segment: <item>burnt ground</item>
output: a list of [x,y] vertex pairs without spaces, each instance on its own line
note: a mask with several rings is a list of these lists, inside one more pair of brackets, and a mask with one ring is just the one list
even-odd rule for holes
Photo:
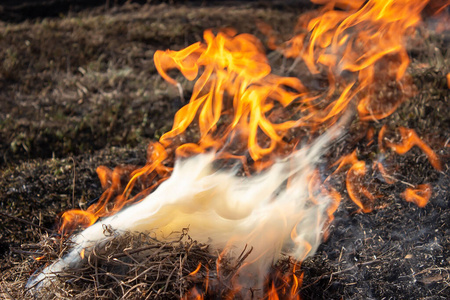
[[[13,283],[27,278],[32,270],[21,266],[33,259],[28,249],[30,244],[38,242],[44,233],[54,234],[57,215],[70,208],[84,207],[103,192],[94,170],[100,165],[144,164],[146,143],[157,139],[170,128],[174,114],[182,105],[177,90],[165,83],[156,72],[152,57],[157,49],[180,49],[202,39],[202,31],[209,28],[235,27],[238,32],[250,32],[265,40],[255,24],[259,19],[271,25],[282,35],[288,36],[295,24],[297,15],[311,6],[270,5],[259,1],[234,2],[225,7],[215,3],[207,5],[201,2],[177,1],[173,3],[127,4],[123,6],[97,7],[86,10],[60,12],[58,17],[5,17],[0,24],[0,185],[0,251],[2,279],[0,292],[3,297],[12,299],[23,294]],[[418,89],[417,94],[406,102],[390,117],[373,126],[378,130],[384,123],[391,127],[405,126],[415,129],[440,157],[443,167],[442,173],[433,169],[422,152],[415,148],[403,156],[388,154],[395,176],[401,180],[393,185],[387,185],[375,172],[366,179],[382,194],[371,213],[358,213],[355,205],[345,196],[330,228],[328,239],[322,243],[316,254],[301,265],[304,275],[302,293],[303,299],[448,299],[450,295],[450,108],[449,90],[445,77],[450,71],[449,35],[445,33],[431,34],[424,26],[408,48],[413,61],[409,70]],[[434,191],[430,202],[422,209],[399,196],[406,186],[431,182]],[[379,158],[376,143],[368,147],[365,140],[351,146],[359,148],[359,158],[369,161]],[[348,145],[342,147],[336,146],[329,159],[348,152]],[[350,141],[362,129],[354,125],[346,139]],[[344,186],[342,176],[335,179],[337,185]]]

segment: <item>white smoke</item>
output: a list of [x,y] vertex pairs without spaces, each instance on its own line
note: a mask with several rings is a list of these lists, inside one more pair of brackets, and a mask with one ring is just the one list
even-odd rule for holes
[[[82,252],[89,253],[96,246],[113,238],[104,234],[104,226],[108,226],[120,234],[126,232],[147,232],[155,229],[163,236],[188,226],[190,236],[198,241],[210,244],[212,249],[222,250],[225,246],[229,254],[237,256],[246,245],[254,248],[246,261],[250,263],[249,274],[262,274],[251,284],[259,284],[272,263],[276,262],[282,252],[302,260],[308,255],[312,255],[320,242],[323,225],[327,218],[325,211],[330,201],[324,196],[316,197],[314,201],[309,197],[308,186],[308,178],[312,173],[324,149],[337,134],[339,130],[336,125],[311,145],[296,151],[284,160],[276,162],[273,166],[261,173],[250,177],[238,177],[235,171],[218,171],[213,168],[215,153],[200,154],[193,157],[176,161],[172,176],[160,185],[156,190],[142,201],[127,208],[113,216],[103,219],[72,238],[74,245],[71,251],[65,256],[46,268],[38,275],[29,279],[27,287],[37,289],[52,282],[58,272],[83,265]],[[293,229],[296,233],[291,237]]]

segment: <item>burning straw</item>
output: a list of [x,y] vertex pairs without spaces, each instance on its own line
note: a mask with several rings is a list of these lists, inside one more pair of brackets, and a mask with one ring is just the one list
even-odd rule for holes
[[[105,234],[114,237],[103,245],[97,245],[86,257],[86,263],[81,267],[59,272],[51,285],[42,288],[34,293],[34,297],[41,299],[83,299],[87,298],[106,299],[152,299],[156,298],[173,299],[186,297],[193,298],[200,295],[200,291],[208,291],[209,296],[224,298],[237,295],[233,282],[245,260],[252,253],[252,248],[244,248],[234,263],[227,257],[221,256],[220,252],[212,252],[208,244],[202,244],[192,239],[187,228],[160,239],[156,238],[159,234],[154,232],[134,234],[129,233],[119,234],[105,227]],[[23,254],[32,253],[38,257],[12,269],[3,277],[4,282],[11,279],[16,283],[3,286],[2,291],[14,298],[18,296],[17,292],[24,288],[28,272],[39,264],[52,261],[65,254],[73,245],[67,241],[63,243],[58,238],[45,236],[39,244],[23,245],[21,250],[14,250]],[[296,289],[301,279],[301,273],[294,260],[284,257],[280,263],[273,267],[272,273],[284,275],[284,289]],[[255,289],[249,293],[250,297],[261,292]],[[219,277],[218,266],[220,262],[220,281],[214,280]],[[272,280],[281,280],[276,277]]]
[[[193,289],[195,285],[203,285],[210,277],[214,277],[219,253],[211,253],[208,245],[199,243],[191,238],[187,228],[180,232],[175,232],[161,240],[156,239],[157,233],[119,234],[105,227],[105,234],[113,237],[108,242],[102,245],[96,245],[86,257],[86,263],[81,267],[59,272],[51,285],[41,288],[34,296],[40,299],[79,299],[92,298],[117,299],[121,298],[128,299],[180,298],[188,291]],[[41,250],[40,262],[52,261],[67,252],[73,245],[67,242],[62,244],[58,239],[46,237],[38,246]],[[236,273],[240,264],[223,266],[223,270],[229,279]],[[215,288],[216,291],[225,294],[230,292],[229,288],[230,284],[228,279]],[[18,269],[11,270],[11,276],[15,276]],[[25,249],[31,245],[22,247]]]

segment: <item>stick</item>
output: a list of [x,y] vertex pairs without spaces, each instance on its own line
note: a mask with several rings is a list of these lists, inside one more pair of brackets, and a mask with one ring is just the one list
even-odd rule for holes
[[19,222],[25,223],[25,224],[33,226],[46,231],[49,232],[53,233],[54,231],[55,230],[49,229],[40,225],[34,223],[30,221],[28,221],[24,219],[16,217],[6,213],[0,211],[0,215],[6,217],[10,218]]

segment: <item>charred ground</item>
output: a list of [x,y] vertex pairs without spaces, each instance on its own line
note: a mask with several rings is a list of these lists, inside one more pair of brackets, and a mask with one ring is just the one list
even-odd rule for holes
[[[164,3],[144,5],[134,4],[112,7],[100,7],[50,18],[21,19],[0,23],[0,213],[3,221],[0,225],[0,250],[2,279],[0,290],[1,296],[13,299],[22,295],[25,281],[38,265],[32,258],[33,244],[39,241],[44,233],[54,235],[57,215],[70,208],[84,207],[103,192],[94,170],[100,165],[145,164],[145,146],[170,128],[174,114],[182,105],[177,90],[167,85],[156,72],[152,58],[157,49],[180,49],[202,39],[202,31],[209,28],[234,27],[239,32],[250,32],[265,40],[255,25],[259,19],[271,25],[282,35],[289,36],[299,13],[306,9],[300,5],[290,8],[282,5],[272,6],[250,1],[228,6],[213,5],[203,6],[201,2]],[[443,172],[435,171],[420,150],[415,149],[404,156],[389,154],[395,163],[395,176],[412,185],[427,183],[433,184],[433,197],[424,209],[405,201],[399,196],[407,185],[401,182],[389,186],[375,175],[367,180],[383,193],[372,213],[360,214],[350,200],[344,199],[330,228],[329,237],[320,247],[317,253],[302,264],[304,275],[302,297],[306,299],[447,299],[450,294],[450,147],[450,106],[449,91],[445,77],[450,72],[449,33],[430,34],[424,26],[408,48],[413,60],[409,70],[418,89],[416,95],[403,104],[392,116],[373,126],[379,130],[384,123],[391,127],[405,126],[415,129],[442,159]],[[358,146],[360,159],[371,161],[379,156],[376,145],[367,146],[367,140],[354,138],[365,135],[365,129],[354,123],[342,146],[336,146],[324,160],[330,161]],[[343,176],[336,179],[338,185],[344,186]]]

